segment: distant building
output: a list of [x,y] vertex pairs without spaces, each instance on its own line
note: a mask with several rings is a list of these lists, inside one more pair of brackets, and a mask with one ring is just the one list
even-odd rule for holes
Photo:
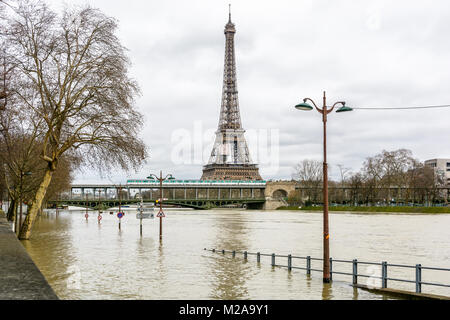
[[448,186],[449,184],[450,186],[450,159],[430,159],[432,160],[427,160],[425,161],[425,165],[429,166],[435,169],[435,172],[443,175]]

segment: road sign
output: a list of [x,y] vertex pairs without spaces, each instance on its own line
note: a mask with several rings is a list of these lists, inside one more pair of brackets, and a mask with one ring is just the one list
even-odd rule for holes
[[117,216],[119,219],[123,218],[124,214],[123,212],[119,212],[117,215]]
[[136,216],[137,219],[152,219],[154,218],[154,214],[152,213],[137,213]]
[[98,218],[99,221],[102,220],[102,214],[101,216],[99,213]]
[[160,211],[157,215],[157,217],[162,217],[160,218],[164,217],[165,217],[165,216],[164,212]]
[[85,216],[86,220],[89,216],[88,213],[86,213]]
[[154,210],[153,206],[152,208],[140,208],[139,206],[138,211],[139,212],[153,212]]

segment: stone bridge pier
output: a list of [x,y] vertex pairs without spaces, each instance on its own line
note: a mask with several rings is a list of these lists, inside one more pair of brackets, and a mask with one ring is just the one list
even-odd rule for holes
[[294,181],[272,181],[267,182],[264,195],[266,200],[263,209],[266,210],[274,210],[282,206],[286,206],[287,204],[286,200],[283,198],[287,198],[291,192],[294,192],[297,183]]

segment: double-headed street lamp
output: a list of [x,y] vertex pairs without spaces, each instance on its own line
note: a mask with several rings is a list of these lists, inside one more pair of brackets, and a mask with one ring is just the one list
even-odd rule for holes
[[341,112],[352,111],[352,109],[346,106],[344,101],[336,102],[331,108],[327,108],[326,103],[326,94],[324,91],[323,102],[323,108],[318,108],[314,101],[309,98],[305,98],[302,103],[295,106],[296,109],[306,111],[313,110],[313,107],[306,102],[310,101],[312,103],[317,111],[322,114],[323,124],[323,204],[323,268],[323,283],[330,283],[330,264],[329,241],[328,207],[328,167],[327,162],[326,139],[326,129],[327,115],[333,111],[336,106],[341,105],[341,106],[336,112],[340,113]]
[[162,178],[162,171],[160,171],[160,175],[159,179],[155,174],[150,174],[146,179],[155,180],[155,179],[160,182],[160,194],[159,199],[160,209],[158,215],[160,219],[160,239],[162,239],[162,219],[163,215],[162,204],[163,200],[162,195],[162,182],[166,180],[172,180],[176,179],[171,175],[173,174],[169,174],[164,178]]

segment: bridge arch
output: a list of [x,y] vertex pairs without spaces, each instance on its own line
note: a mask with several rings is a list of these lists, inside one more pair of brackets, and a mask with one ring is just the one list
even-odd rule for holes
[[266,183],[265,196],[266,198],[279,199],[286,197],[292,192],[295,191],[296,182],[294,181],[271,181]]
[[266,201],[263,209],[269,210],[273,210],[279,207],[287,205],[285,198],[288,197],[291,192],[295,191],[296,183],[295,181],[270,181],[266,183],[265,196]]
[[279,189],[275,190],[272,194],[272,198],[276,199],[280,199],[288,197],[288,191],[284,189]]

